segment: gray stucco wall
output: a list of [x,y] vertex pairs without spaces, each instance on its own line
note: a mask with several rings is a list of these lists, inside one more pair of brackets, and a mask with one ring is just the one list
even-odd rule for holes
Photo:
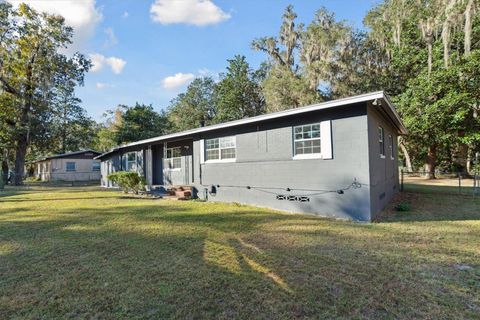
[[113,187],[112,183],[107,179],[108,174],[122,170],[121,169],[121,158],[120,154],[116,153],[102,159],[101,166],[101,186],[108,187]]
[[[203,198],[205,189],[212,185],[219,185],[215,195],[209,194],[207,200],[245,203],[288,211],[311,213],[319,215],[366,221],[370,220],[370,210],[368,136],[367,113],[365,103],[341,108],[306,114],[292,119],[268,123],[205,135],[201,138],[206,139],[218,136],[236,135],[236,162],[228,163],[200,163],[200,142],[197,138],[194,143],[194,161],[195,171],[194,184],[198,190],[198,196]],[[318,159],[293,160],[292,126],[319,122],[331,119],[332,129],[333,159],[328,160]],[[286,195],[309,195],[310,202],[277,200],[275,193]],[[346,190],[343,195],[333,192],[321,194],[322,190],[336,190],[349,186],[356,179],[366,185],[358,189]],[[248,189],[244,186],[261,187]],[[288,187],[292,191],[285,191]],[[312,191],[298,190],[307,189]]]
[[102,158],[101,173],[101,185],[107,187],[111,187],[113,186],[107,178],[108,174],[119,171],[125,171],[125,157],[126,153],[131,152],[136,152],[137,156],[137,173],[143,176],[145,175],[145,148],[139,147],[134,149],[127,149],[120,153],[113,153],[106,157]]
[[[397,131],[394,127],[375,107],[370,105],[367,109],[368,113],[369,160],[370,170],[371,209],[372,219],[376,217],[386,206],[390,202],[393,197],[399,190],[398,154],[398,147],[397,143],[398,139]],[[380,151],[378,129],[379,125],[384,128],[385,146],[385,157],[380,157]],[[391,134],[393,138],[393,151],[394,155],[392,159],[390,152],[388,138]]]

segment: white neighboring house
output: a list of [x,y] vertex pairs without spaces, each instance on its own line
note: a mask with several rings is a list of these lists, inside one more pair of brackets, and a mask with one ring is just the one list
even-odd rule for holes
[[93,159],[102,153],[88,149],[80,151],[56,155],[46,157],[38,160],[33,163],[35,167],[34,175],[42,181],[99,181],[101,177],[100,167],[101,161]]

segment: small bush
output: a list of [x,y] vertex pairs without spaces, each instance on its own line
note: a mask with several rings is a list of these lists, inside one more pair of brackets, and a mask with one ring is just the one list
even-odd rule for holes
[[107,176],[107,179],[118,185],[126,194],[130,191],[136,194],[138,194],[140,190],[144,190],[145,186],[145,182],[144,178],[135,172],[130,172],[121,171],[112,173]]
[[411,209],[411,208],[410,204],[406,203],[399,203],[399,204],[395,206],[396,211],[407,212],[405,211],[410,211]]

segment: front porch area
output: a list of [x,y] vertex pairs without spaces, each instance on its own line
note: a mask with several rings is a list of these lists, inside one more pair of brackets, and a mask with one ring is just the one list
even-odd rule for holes
[[185,140],[173,141],[150,145],[145,148],[145,172],[146,184],[148,192],[166,197],[170,197],[183,200],[191,198],[194,194],[192,185],[194,178],[193,172],[194,168],[193,163],[193,140],[187,139]]

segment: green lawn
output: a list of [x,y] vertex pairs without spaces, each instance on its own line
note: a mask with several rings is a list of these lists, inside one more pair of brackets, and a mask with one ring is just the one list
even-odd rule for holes
[[404,193],[398,201],[411,203],[412,211],[402,213],[388,210],[380,223],[363,224],[290,214],[246,206],[144,199],[133,199],[120,193],[88,187],[78,188],[35,188],[31,190],[12,190],[0,193],[0,319],[92,318],[96,319],[217,318],[271,319],[276,318],[367,318],[396,319],[400,318],[471,319],[480,317],[480,200],[468,196],[428,193]]

